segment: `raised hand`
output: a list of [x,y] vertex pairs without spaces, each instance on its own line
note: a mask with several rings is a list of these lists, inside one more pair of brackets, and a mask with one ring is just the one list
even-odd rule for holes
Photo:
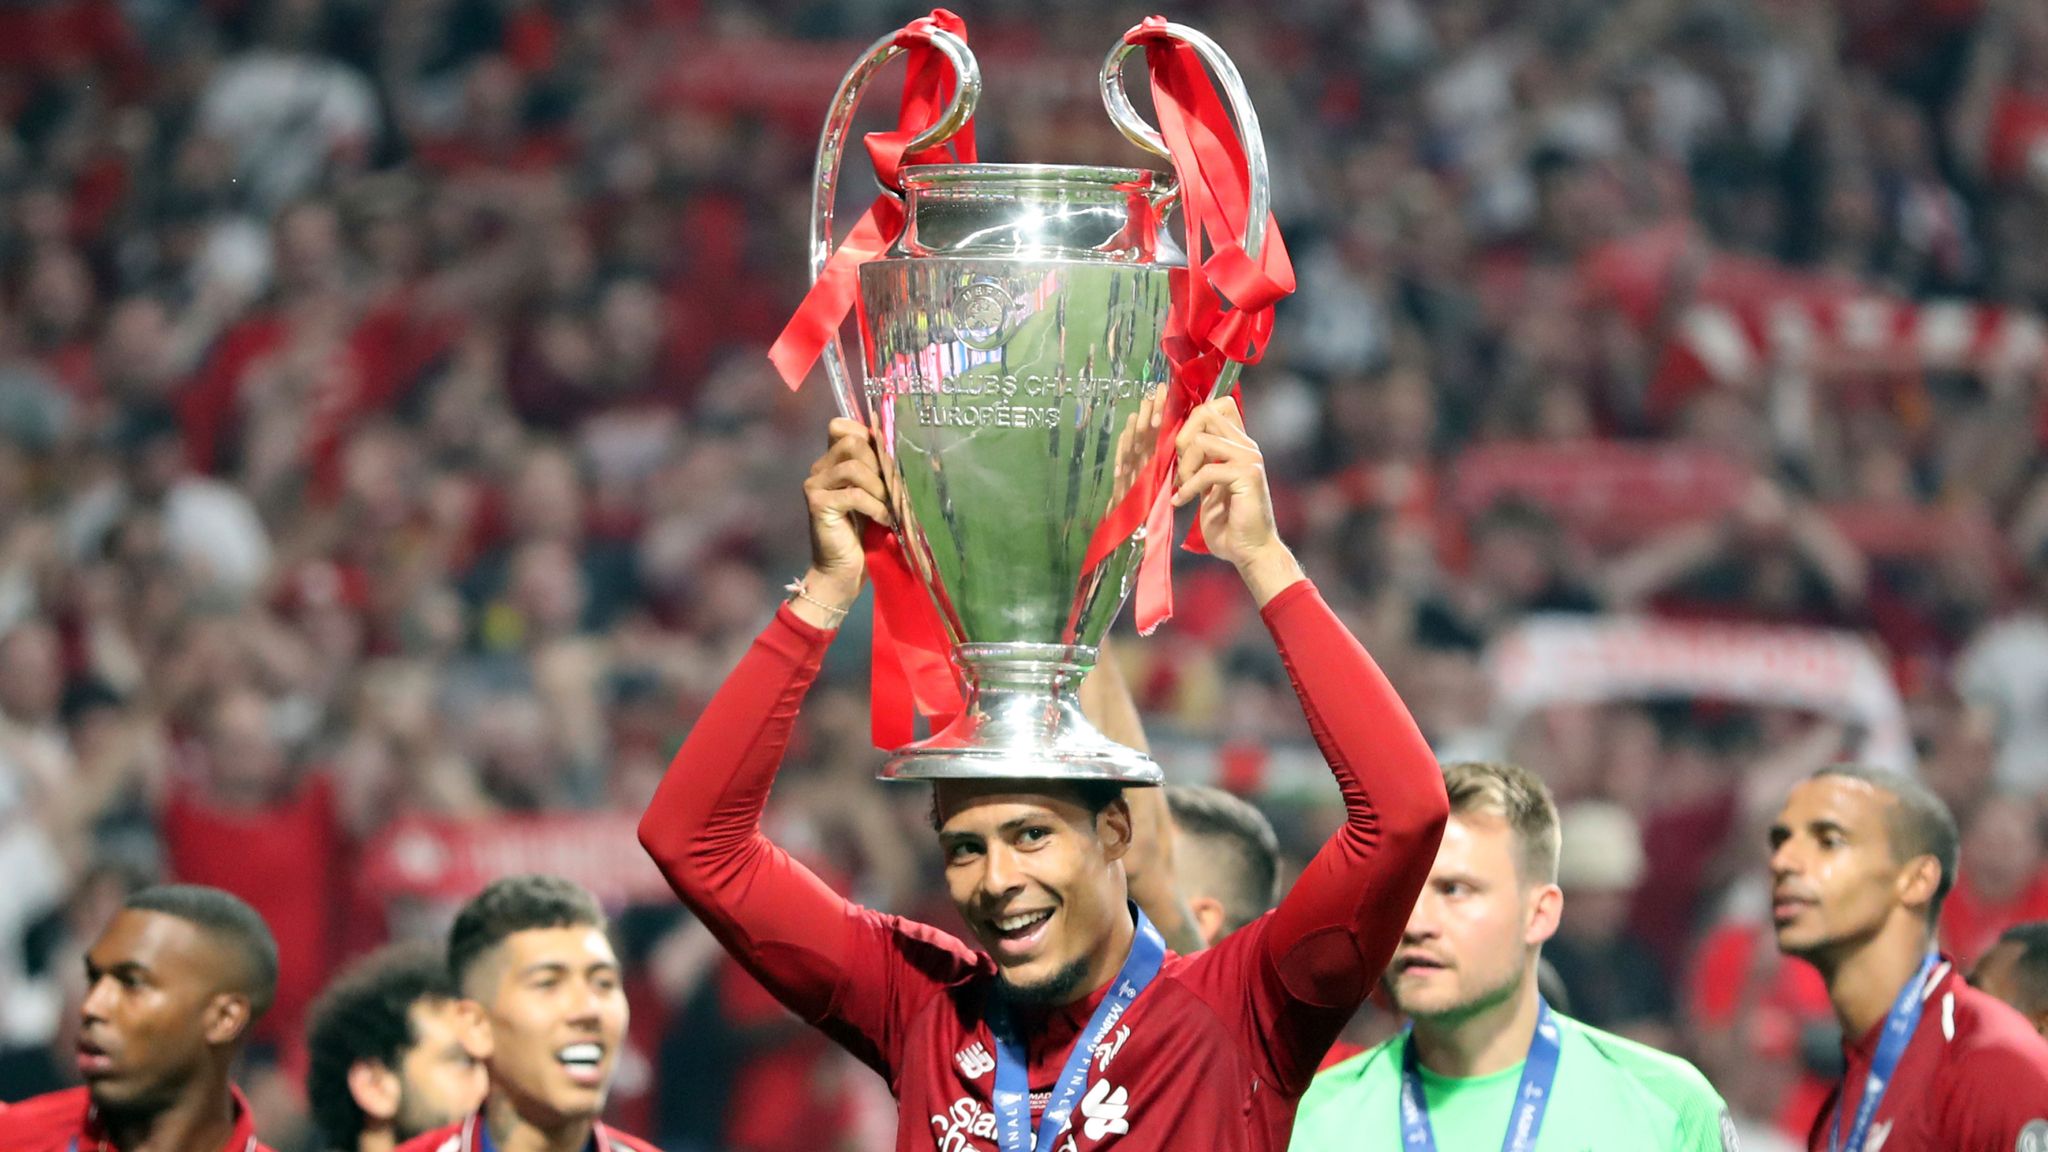
[[1198,521],[1210,553],[1235,565],[1261,605],[1304,576],[1299,565],[1278,535],[1262,453],[1247,433],[1234,401],[1225,396],[1196,408],[1182,427],[1176,442],[1178,458],[1174,503],[1177,508],[1198,501]]
[[879,463],[868,429],[858,421],[837,417],[828,425],[829,445],[812,467],[804,486],[809,513],[811,565],[803,580],[803,595],[792,602],[800,617],[820,616],[811,622],[832,626],[858,595],[864,575],[864,556],[861,537],[866,520],[893,526]]

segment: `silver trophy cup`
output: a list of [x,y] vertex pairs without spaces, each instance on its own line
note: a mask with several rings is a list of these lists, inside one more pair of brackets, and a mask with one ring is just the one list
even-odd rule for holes
[[[945,623],[966,691],[961,715],[929,738],[894,752],[882,778],[1068,778],[1156,785],[1161,771],[1148,756],[1103,736],[1082,714],[1076,689],[1095,663],[1102,637],[1131,591],[1144,541],[1141,527],[1091,570],[1083,566],[1093,537],[1155,448],[1153,413],[1165,398],[1169,364],[1160,346],[1170,307],[1169,270],[1186,263],[1164,228],[1146,228],[1177,196],[1169,181],[1141,169],[1043,165],[953,164],[907,167],[902,174],[905,226],[892,250],[858,268],[865,385],[851,383],[836,339],[822,353],[839,408],[873,428],[903,550]],[[821,137],[812,205],[812,276],[820,274],[832,253],[832,211],[843,151],[861,92],[881,66],[903,51],[893,35],[877,42],[842,81]],[[1166,31],[1191,43],[1221,82],[1244,139],[1251,189],[1247,252],[1256,257],[1269,208],[1265,152],[1251,105],[1234,65],[1210,39],[1191,29],[1169,24]],[[977,64],[961,39],[934,28],[923,33],[952,63],[956,98],[909,152],[939,145],[970,119],[980,86]],[[1131,45],[1121,41],[1102,66],[1102,92],[1112,118],[1128,138],[1160,157],[1168,150],[1127,101],[1120,70]],[[1231,363],[1217,386],[1227,393],[1239,366]]]

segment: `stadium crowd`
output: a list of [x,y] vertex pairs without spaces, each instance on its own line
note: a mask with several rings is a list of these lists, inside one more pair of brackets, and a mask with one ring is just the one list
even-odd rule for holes
[[[217,885],[247,898],[275,930],[284,967],[245,1084],[269,1144],[305,1148],[304,1011],[339,964],[388,939],[438,936],[463,893],[420,881],[418,827],[446,852],[476,829],[617,828],[621,853],[682,735],[806,561],[797,481],[824,438],[826,389],[785,390],[762,355],[801,295],[814,137],[833,86],[863,44],[920,12],[875,0],[39,0],[0,7],[0,876],[0,1099],[64,1084],[82,948],[131,890],[157,877]],[[1793,1147],[1840,1057],[1818,978],[1768,945],[1762,826],[1793,778],[1879,739],[1867,714],[1825,698],[1794,708],[1684,691],[1507,708],[1498,651],[1532,615],[1724,622],[1760,646],[1830,630],[1869,640],[1903,728],[1900,753],[1963,821],[1964,865],[1943,938],[1966,963],[2015,922],[2048,917],[2048,417],[2035,318],[2048,310],[2048,8],[2018,0],[1309,0],[1173,7],[1226,45],[1249,80],[1275,156],[1275,202],[1302,280],[1243,396],[1272,475],[1284,534],[1447,758],[1510,757],[1539,771],[1564,805],[1564,927],[1549,949],[1576,1017],[1693,1057],[1727,1098],[1751,1148]],[[671,1152],[885,1148],[893,1115],[884,1087],[773,1003],[653,881],[617,918],[635,1018],[613,1109]],[[1271,646],[1224,566],[1185,559],[1172,623],[1117,648],[1169,777],[1215,781],[1265,806],[1295,864],[1338,817],[1289,765],[1312,751]],[[828,659],[769,814],[779,840],[868,904],[947,919],[919,838],[929,798],[871,782],[863,611]],[[1094,94],[1100,54],[1146,11],[1126,5],[992,0],[963,10],[984,73],[983,159],[1134,164]]]

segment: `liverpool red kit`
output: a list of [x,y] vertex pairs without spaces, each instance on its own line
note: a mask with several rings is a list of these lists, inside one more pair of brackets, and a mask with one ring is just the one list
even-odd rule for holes
[[[1383,971],[1433,861],[1448,809],[1440,771],[1424,739],[1384,676],[1306,580],[1276,596],[1263,610],[1310,726],[1342,793],[1346,818],[1276,909],[1199,956],[1173,956],[1093,1048],[1087,1082],[1057,1152],[1282,1151],[1298,1101],[1323,1055]],[[993,961],[934,928],[850,904],[761,835],[760,818],[795,719],[831,637],[782,609],[721,688],[674,761],[641,826],[641,838],[679,895],[763,986],[886,1078],[898,1101],[897,1149],[987,1152],[999,1146],[993,1096],[996,1045],[988,1022],[998,978]],[[1041,1110],[1104,990],[1081,1002],[1022,1018],[1032,1112]]]
[[[481,1112],[477,1112],[456,1123],[417,1136],[400,1145],[395,1152],[494,1152]],[[662,1152],[647,1142],[599,1123],[594,1126],[586,1152]]]
[[[1946,956],[1924,979],[1921,1015],[1874,1112],[1860,1152],[2031,1152],[2048,1149],[2048,1045],[2016,1010],[1965,983]],[[1884,1026],[1882,1021],[1869,1034],[1844,1046],[1846,1070],[1815,1122],[1807,1140],[1810,1152],[1829,1152],[1839,1106],[1839,1142],[1848,1139],[1870,1077]]]
[[[0,1148],[8,1152],[113,1152],[113,1146],[102,1129],[87,1088],[79,1087],[35,1097],[0,1109]],[[231,1089],[235,1125],[221,1152],[271,1152],[255,1138],[249,1107],[238,1089]]]

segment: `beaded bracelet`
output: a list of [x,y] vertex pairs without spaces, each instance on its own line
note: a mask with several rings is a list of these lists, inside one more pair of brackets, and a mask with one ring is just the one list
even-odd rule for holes
[[800,577],[785,586],[785,590],[795,599],[801,599],[832,615],[832,624],[836,625],[848,615],[848,609],[827,604],[819,600],[808,593],[804,580]]

